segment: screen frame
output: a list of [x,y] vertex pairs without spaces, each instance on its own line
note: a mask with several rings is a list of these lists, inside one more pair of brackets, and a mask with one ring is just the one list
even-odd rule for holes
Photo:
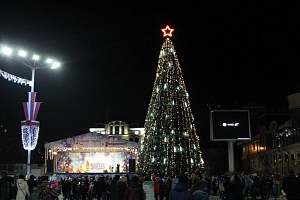
[[[210,130],[210,140],[213,141],[247,141],[251,140],[251,135],[250,118],[250,114],[249,110],[210,110],[209,112]],[[248,137],[244,137],[240,138],[236,137],[237,138],[225,138],[227,137],[221,138],[214,138],[214,117],[213,113],[217,113],[219,112],[223,112],[223,113],[227,112],[232,114],[233,113],[240,113],[242,112],[246,114],[247,115],[248,123],[247,121],[248,131]]]

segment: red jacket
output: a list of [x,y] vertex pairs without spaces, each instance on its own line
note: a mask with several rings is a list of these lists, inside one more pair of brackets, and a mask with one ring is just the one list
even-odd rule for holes
[[154,186],[154,193],[158,195],[160,194],[160,185],[161,183],[157,181],[155,181]]

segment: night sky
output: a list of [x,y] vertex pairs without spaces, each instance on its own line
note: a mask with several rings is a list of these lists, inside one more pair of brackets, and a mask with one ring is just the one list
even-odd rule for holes
[[[198,135],[203,138],[209,138],[208,105],[225,107],[236,102],[244,106],[250,102],[268,107],[288,107],[286,96],[300,91],[300,48],[299,43],[300,33],[299,6],[284,1],[280,3],[271,1],[256,2],[250,1],[237,2],[205,1],[193,1],[179,4],[172,1],[157,2],[119,3],[84,3],[52,1],[27,1],[32,3],[21,3],[2,2],[0,10],[0,44],[12,47],[21,47],[30,52],[38,52],[42,57],[52,56],[62,63],[61,68],[56,70],[45,69],[36,71],[35,90],[38,94],[36,100],[42,103],[37,119],[41,123],[39,145],[43,145],[45,141],[52,141],[88,132],[89,127],[95,127],[97,123],[104,123],[115,120],[119,120],[129,123],[138,123],[143,127],[155,78],[159,53],[164,40],[161,29],[168,25],[175,30],[171,39],[175,47],[189,96]],[[0,120],[13,135],[20,135],[20,121],[25,119],[21,102],[27,101],[27,94],[31,87],[11,83],[0,77]],[[0,54],[0,69],[20,77],[31,79],[31,70]]]

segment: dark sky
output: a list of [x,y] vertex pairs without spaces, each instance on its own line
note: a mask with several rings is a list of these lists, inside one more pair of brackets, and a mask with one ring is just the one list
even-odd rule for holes
[[[153,87],[160,49],[164,41],[161,30],[168,24],[175,29],[172,39],[177,53],[190,100],[198,134],[202,137],[209,135],[208,112],[207,104],[216,105],[227,105],[236,101],[243,105],[252,101],[259,105],[288,107],[285,96],[300,91],[300,49],[299,45],[300,29],[299,5],[294,5],[289,2],[257,1],[230,1],[226,2],[216,1],[192,1],[184,3],[176,3],[169,1],[154,3],[154,1],[133,3],[104,3],[100,0],[98,4],[54,1],[28,1],[29,3],[20,3],[2,2],[0,10],[0,44],[15,47],[21,47],[32,52],[37,52],[42,56],[52,56],[61,61],[62,65],[58,70],[45,69],[36,71],[35,89],[37,93],[37,101],[43,101],[37,119],[41,122],[39,143],[43,144],[45,140],[51,141],[85,133],[97,123],[106,123],[107,121],[120,120],[130,123],[136,122],[143,126]],[[10,128],[11,134],[20,135],[20,121],[25,119],[21,103],[26,100],[30,88],[12,83],[0,77],[0,121]],[[30,69],[0,55],[0,69],[21,77],[31,79]]]

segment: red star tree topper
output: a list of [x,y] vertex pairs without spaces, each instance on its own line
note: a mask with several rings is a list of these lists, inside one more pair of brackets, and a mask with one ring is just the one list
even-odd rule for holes
[[170,36],[168,37],[172,37],[172,31],[173,33],[174,29],[172,29],[167,25],[165,29],[161,29],[161,30],[164,34],[163,33],[163,37]]

